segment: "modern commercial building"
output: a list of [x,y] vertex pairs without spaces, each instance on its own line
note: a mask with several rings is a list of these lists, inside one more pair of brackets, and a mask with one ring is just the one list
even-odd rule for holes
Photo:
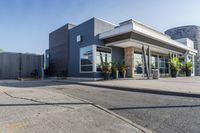
[[[77,78],[98,79],[102,77],[100,65],[101,65],[101,60],[110,62],[114,60],[125,60],[125,65],[129,68],[127,72],[127,77],[133,77],[149,75],[151,76],[151,69],[158,69],[161,76],[167,76],[170,74],[168,62],[169,58],[173,56],[176,56],[183,60],[190,60],[194,61],[194,57],[198,51],[194,49],[192,41],[187,39],[179,41],[173,40],[165,34],[155,30],[132,19],[121,23],[117,25],[111,23],[97,18],[93,18],[89,20],[78,25],[71,24],[67,24],[60,28],[52,32],[49,36],[49,64],[50,74],[53,76],[58,76],[63,74],[70,78]],[[192,73],[194,76],[194,69]]]
[[194,50],[195,48],[198,52],[195,58],[195,74],[196,76],[200,76],[200,27],[198,26],[193,25],[189,25],[187,26],[183,26],[170,29],[165,32],[165,34],[169,35],[171,38],[175,40],[177,39],[181,40],[179,39],[187,38],[191,39],[194,43]]
[[42,55],[31,54],[25,53],[21,53],[5,52],[1,52],[0,55],[0,79],[16,79],[27,78],[31,78],[35,75],[36,76],[41,77],[42,70],[43,64],[43,59]]

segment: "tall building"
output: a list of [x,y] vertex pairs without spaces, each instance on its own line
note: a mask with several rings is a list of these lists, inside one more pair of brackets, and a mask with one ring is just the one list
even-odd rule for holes
[[194,50],[195,48],[198,52],[196,56],[195,57],[195,75],[200,76],[200,27],[198,26],[192,25],[188,25],[190,26],[183,26],[170,29],[165,32],[165,34],[169,35],[172,39],[176,39],[187,38],[191,39],[194,43]]

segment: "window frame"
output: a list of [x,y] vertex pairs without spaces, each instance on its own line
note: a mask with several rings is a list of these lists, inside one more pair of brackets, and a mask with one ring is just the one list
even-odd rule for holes
[[[79,73],[93,73],[94,61],[94,54],[95,48],[94,50],[94,45],[89,45],[91,46],[80,47],[79,50]],[[88,48],[86,47],[91,47],[92,49],[92,64],[84,65],[81,64],[81,49],[84,48]],[[92,66],[92,70],[90,71],[82,71],[81,68],[83,66]]]
[[[101,71],[97,71],[97,66],[96,62],[97,54],[97,47],[99,47],[106,48],[111,50],[111,62],[112,60],[112,49],[113,48],[104,46],[96,45],[91,45],[87,46],[81,47],[79,49],[79,73],[103,73]],[[86,48],[87,47],[92,47],[92,64],[85,65],[81,65],[81,56],[80,58],[81,54],[81,48]],[[81,66],[92,66],[92,71],[81,71]]]
[[97,65],[96,61],[97,57],[97,47],[99,47],[106,48],[111,50],[111,51],[110,55],[111,54],[110,58],[111,56],[111,63],[112,61],[112,48],[110,47],[97,45],[95,47],[95,63],[94,72],[98,73],[102,73],[102,71],[97,71]]

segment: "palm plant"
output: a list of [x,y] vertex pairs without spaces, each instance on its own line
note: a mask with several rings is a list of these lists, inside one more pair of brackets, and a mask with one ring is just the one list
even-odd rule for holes
[[119,63],[117,61],[113,61],[111,62],[112,66],[112,70],[113,76],[115,79],[118,79],[119,71],[119,65],[118,67]]
[[101,69],[104,75],[104,79],[107,80],[109,79],[111,72],[111,63],[109,62],[102,62],[101,65]]
[[126,72],[127,68],[125,64],[125,61],[123,60],[122,59],[119,63],[119,70],[122,74],[123,78],[127,77],[126,76]]
[[180,69],[182,65],[181,62],[180,62],[178,57],[174,57],[170,59],[169,62],[171,71],[171,75],[172,77],[176,77],[177,73]]
[[186,76],[191,76],[191,72],[193,67],[192,61],[187,61],[185,64],[185,68]]
[[111,63],[107,61],[107,57],[105,61],[103,61],[102,53],[100,53],[101,67],[101,69],[102,73],[103,71],[104,79],[107,80],[110,78],[111,70]]

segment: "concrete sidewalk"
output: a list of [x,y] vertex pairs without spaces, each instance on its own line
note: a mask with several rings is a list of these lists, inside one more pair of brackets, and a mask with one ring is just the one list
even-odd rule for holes
[[123,79],[116,80],[100,81],[73,81],[67,80],[65,81],[77,83],[79,84],[91,86],[102,87],[110,89],[114,89],[128,91],[142,92],[159,94],[170,95],[184,96],[191,97],[200,97],[200,77],[179,77],[175,78],[161,78],[158,80],[143,80]]
[[40,132],[47,133],[103,133],[140,133],[145,131],[148,132],[148,130],[138,126],[136,126],[124,118],[117,115],[89,102],[79,99],[70,95],[66,95],[37,88],[20,88],[6,87],[0,86],[0,132],[3,133],[42,133]]

